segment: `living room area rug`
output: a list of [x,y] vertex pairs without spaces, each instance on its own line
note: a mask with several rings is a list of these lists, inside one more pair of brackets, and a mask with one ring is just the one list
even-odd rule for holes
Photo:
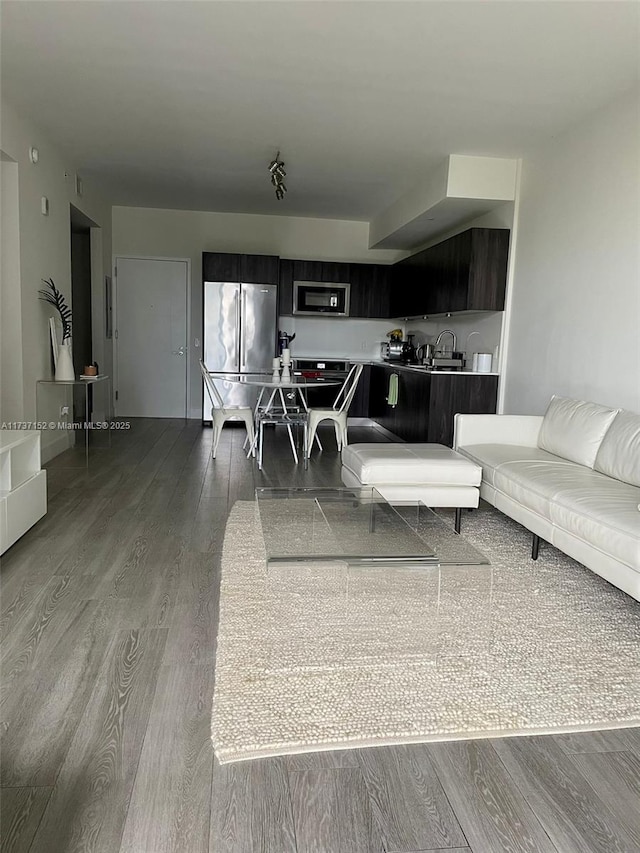
[[462,535],[489,557],[490,565],[455,567],[349,566],[341,562],[267,566],[256,502],[235,503],[228,519],[223,549],[212,730],[215,754],[221,763],[292,753],[441,740],[570,732],[640,725],[640,604],[570,558],[543,542],[537,563],[530,560],[530,533],[486,504],[464,517]]

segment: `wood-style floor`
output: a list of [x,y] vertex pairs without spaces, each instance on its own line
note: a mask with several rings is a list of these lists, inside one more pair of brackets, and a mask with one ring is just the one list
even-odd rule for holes
[[[192,421],[135,421],[130,432],[115,434],[111,450],[96,451],[88,470],[73,450],[49,464],[49,513],[2,558],[1,801],[3,853],[205,853],[375,853],[395,851],[606,853],[640,851],[640,729],[572,735],[485,740],[301,755],[221,766],[214,761],[210,736],[220,556],[225,520],[235,499],[252,500],[256,485],[339,484],[339,463],[331,431],[325,432],[325,453],[315,455],[308,471],[293,464],[285,432],[268,434],[264,472],[242,454],[243,430],[225,427],[217,461],[210,458],[211,431]],[[373,429],[351,429],[350,441],[382,440]]]

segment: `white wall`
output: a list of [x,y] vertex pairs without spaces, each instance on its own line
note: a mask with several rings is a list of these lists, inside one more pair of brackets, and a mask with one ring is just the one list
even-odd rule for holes
[[[71,306],[70,219],[70,201],[101,228],[102,257],[95,259],[92,281],[94,309],[98,316],[104,301],[103,291],[104,271],[110,267],[111,245],[111,209],[100,190],[85,178],[83,197],[75,195],[74,168],[39,129],[36,124],[22,116],[3,99],[0,147],[4,155],[17,164],[18,180],[19,235],[14,235],[14,247],[19,253],[19,264],[13,263],[14,272],[6,277],[3,266],[2,291],[9,291],[12,303],[21,305],[21,327],[12,346],[19,347],[22,363],[17,359],[9,367],[12,383],[21,382],[22,388],[21,412],[16,409],[16,394],[12,395],[11,414],[15,420],[36,421],[36,380],[51,378],[51,355],[48,321],[53,312],[37,297],[42,279],[52,278]],[[47,458],[68,442],[68,435],[62,442],[55,440],[61,437],[44,432],[43,437],[43,458]],[[103,335],[94,340],[94,357],[103,365]],[[29,159],[29,146],[38,147],[40,156],[38,164],[32,164]],[[43,216],[41,212],[41,196],[49,198],[49,216]],[[19,240],[19,247],[15,247],[15,240]]]
[[289,315],[281,317],[279,321],[279,328],[290,334],[295,333],[296,338],[291,345],[292,357],[322,357],[347,358],[359,360],[380,360],[380,342],[388,340],[386,333],[397,325],[389,319],[375,319],[353,318],[347,319],[315,317],[294,317]]
[[0,163],[0,277],[2,284],[0,291],[0,422],[22,421],[24,408],[22,370],[22,311],[20,281],[18,163],[3,159]]
[[[190,259],[192,280],[191,303],[190,369],[189,407],[190,417],[201,418],[201,382],[198,364],[200,353],[193,341],[201,334],[202,295],[202,251],[277,255],[284,258],[381,263],[390,263],[407,254],[393,250],[369,250],[368,245],[368,223],[364,222],[260,215],[122,207],[115,206],[113,210],[113,256],[124,255]],[[286,331],[292,331],[290,318],[284,318]],[[368,331],[365,340],[372,338]]]
[[505,411],[513,413],[543,413],[552,393],[640,411],[640,336],[639,214],[640,140],[637,91],[624,98],[559,137],[523,161],[520,206],[510,328],[506,359]]

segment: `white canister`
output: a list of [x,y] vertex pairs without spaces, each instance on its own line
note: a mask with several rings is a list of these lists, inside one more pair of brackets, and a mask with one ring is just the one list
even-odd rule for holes
[[477,353],[477,360],[476,371],[480,373],[490,373],[492,368],[492,353]]
[[284,365],[290,364],[291,360],[291,358],[290,349],[286,348],[282,350],[282,360]]
[[479,353],[475,352],[472,357],[472,370],[477,373],[478,367],[478,354]]

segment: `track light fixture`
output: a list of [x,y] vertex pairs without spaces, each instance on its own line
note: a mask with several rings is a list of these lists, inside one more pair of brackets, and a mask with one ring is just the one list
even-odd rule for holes
[[269,171],[271,175],[271,182],[275,189],[276,198],[279,200],[283,199],[287,189],[283,181],[286,174],[284,167],[284,162],[280,160],[280,152],[278,151],[275,158],[269,165]]

